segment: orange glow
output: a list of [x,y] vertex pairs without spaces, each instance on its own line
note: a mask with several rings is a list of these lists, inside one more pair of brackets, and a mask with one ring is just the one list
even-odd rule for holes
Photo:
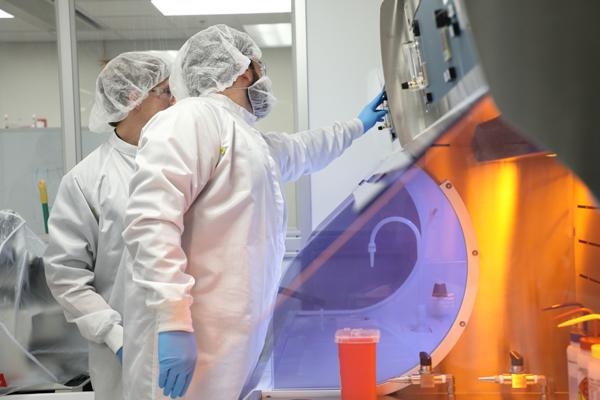
[[[486,228],[486,234],[490,234],[490,239],[497,244],[496,249],[505,249],[510,246],[512,228],[515,222],[516,207],[518,187],[518,174],[517,165],[513,163],[502,163],[496,174],[496,184],[495,193],[497,193],[497,199],[487,199],[490,204],[496,204],[496,212],[489,215],[490,221]],[[504,262],[508,261],[506,251],[503,251],[496,255]]]
[[[470,178],[471,184],[467,194],[472,213],[476,213],[478,222],[475,227],[478,241],[481,251],[480,265],[481,269],[479,293],[497,295],[480,295],[477,302],[476,309],[481,317],[477,322],[477,332],[485,337],[492,337],[498,334],[499,324],[506,320],[508,312],[504,302],[499,302],[498,298],[507,297],[510,290],[507,272],[512,264],[512,251],[517,213],[518,191],[519,185],[517,164],[510,162],[501,162],[481,166]],[[501,355],[494,363],[502,364],[503,360]]]
[[575,177],[574,180],[574,200],[575,204],[574,211],[575,233],[574,243],[575,253],[575,275],[581,278],[577,280],[574,290],[578,293],[578,301],[582,302],[587,307],[599,312],[600,310],[600,296],[597,295],[598,291],[598,284],[590,281],[586,277],[593,277],[598,275],[598,265],[600,265],[600,253],[597,246],[600,242],[600,212],[597,201],[589,191],[585,184]]
[[[439,182],[450,181],[463,199],[474,227],[477,240],[480,271],[477,301],[467,330],[440,368],[455,372],[457,376],[465,375],[463,388],[467,393],[489,390],[476,382],[476,374],[485,371],[501,372],[507,367],[507,350],[514,349],[523,351],[530,367],[561,379],[560,386],[566,386],[566,363],[558,362],[550,364],[534,349],[545,348],[559,348],[561,356],[568,341],[566,333],[558,330],[546,314],[539,312],[546,305],[575,300],[575,285],[573,239],[573,174],[550,155],[539,153],[526,157],[499,160],[494,162],[478,162],[473,153],[473,138],[478,125],[500,115],[491,97],[485,98],[476,105],[438,141],[448,146],[431,148],[418,164]],[[481,351],[485,351],[485,357],[478,357]]]

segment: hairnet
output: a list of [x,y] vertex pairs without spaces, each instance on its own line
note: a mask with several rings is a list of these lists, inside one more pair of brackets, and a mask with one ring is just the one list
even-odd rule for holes
[[131,110],[141,103],[146,97],[151,89],[169,77],[171,63],[168,56],[161,54],[163,52],[129,52],[121,54],[110,61],[99,74],[96,83],[95,101],[90,114],[89,129],[95,132],[109,132],[113,129],[108,123],[122,121]]
[[178,100],[191,96],[195,97],[215,92],[219,92],[231,86],[238,77],[248,68],[251,60],[260,60],[262,53],[260,49],[249,35],[224,25],[220,24],[208,28],[199,32],[186,41],[179,51],[176,59],[170,79],[171,90]]

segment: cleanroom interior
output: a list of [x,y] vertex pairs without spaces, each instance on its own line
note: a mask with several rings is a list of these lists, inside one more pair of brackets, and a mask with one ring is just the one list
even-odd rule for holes
[[[45,393],[43,398],[59,400],[66,390],[69,399],[93,399],[93,393],[65,387],[66,382],[85,372],[85,344],[72,324],[68,325],[44,284],[39,260],[47,239],[39,191],[39,180],[46,181],[50,213],[60,180],[69,168],[108,138],[87,129],[97,73],[111,58],[126,50],[177,50],[190,35],[213,24],[224,23],[242,30],[248,25],[287,24],[289,42],[263,46],[265,59],[279,102],[272,115],[258,124],[261,131],[296,132],[351,118],[385,85],[388,117],[380,129],[356,140],[346,153],[323,170],[286,186],[289,220],[283,275],[273,312],[268,342],[253,377],[255,388],[246,399],[340,399],[340,374],[336,330],[347,328],[380,330],[377,348],[377,394],[385,399],[573,399],[586,377],[570,370],[566,352],[574,334],[594,338],[594,321],[561,328],[556,325],[581,315],[600,313],[600,217],[597,195],[571,168],[572,158],[561,158],[561,148],[514,125],[513,113],[504,115],[494,96],[495,78],[481,52],[477,34],[482,24],[469,22],[479,10],[463,0],[294,0],[286,13],[197,16],[164,16],[147,0],[0,0],[0,9],[15,15],[13,19],[0,19],[0,118],[0,210],[12,209],[23,217],[30,231],[19,255],[0,248],[0,374],[0,396],[12,393],[15,399],[28,400],[47,390],[62,389],[63,394]],[[54,5],[67,2],[76,9],[69,43],[77,50],[74,77],[78,85],[77,99],[66,105],[60,75],[66,60],[59,52]],[[75,126],[62,120],[67,107],[78,110]],[[432,370],[424,369],[422,352],[429,356]],[[583,136],[576,130],[567,132],[577,141]],[[78,152],[70,146],[71,140],[80,144]],[[519,388],[514,384],[516,378],[525,379]],[[530,118],[548,118],[532,113]]]

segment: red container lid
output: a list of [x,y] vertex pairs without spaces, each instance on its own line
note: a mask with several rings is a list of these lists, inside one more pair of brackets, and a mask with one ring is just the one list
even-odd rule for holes
[[583,350],[587,351],[591,351],[592,346],[598,344],[600,344],[600,337],[582,337],[580,340],[580,348]]
[[8,387],[7,382],[6,382],[4,374],[0,373],[0,387]]
[[335,338],[336,343],[358,344],[373,343],[378,343],[380,339],[380,331],[376,329],[356,329],[347,328],[336,331]]

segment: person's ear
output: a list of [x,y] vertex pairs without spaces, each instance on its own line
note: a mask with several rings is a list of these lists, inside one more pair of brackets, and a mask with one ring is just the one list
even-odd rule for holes
[[241,75],[244,80],[244,86],[250,86],[253,82],[254,75],[252,70],[251,68],[247,68],[244,73]]
[[[135,93],[131,92],[130,94],[129,92],[128,99],[131,103],[132,102],[136,101],[138,97]],[[142,104],[137,104],[134,108],[135,110],[139,110],[141,105]]]

